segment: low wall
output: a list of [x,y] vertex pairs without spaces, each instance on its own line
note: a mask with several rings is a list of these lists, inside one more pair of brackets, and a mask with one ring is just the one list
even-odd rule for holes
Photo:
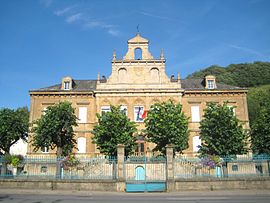
[[79,190],[92,191],[117,191],[117,187],[118,187],[117,181],[111,180],[34,180],[6,179],[0,179],[0,188],[6,189],[10,188],[11,189],[34,189],[55,190],[76,190],[81,191]]
[[270,189],[270,178],[268,177],[258,177],[254,178],[242,178],[210,179],[176,179],[173,184],[174,191],[179,191],[210,190],[244,190],[263,189],[265,190]]
[[[5,179],[0,179],[0,189],[32,189],[57,190],[98,191],[107,191],[114,192],[118,191],[125,192],[125,181],[119,182],[115,180],[35,180]],[[167,181],[167,187],[169,192],[193,191],[214,190],[258,190],[263,189],[265,190],[270,189],[270,177],[258,177],[254,178],[237,178],[215,179],[179,179]]]

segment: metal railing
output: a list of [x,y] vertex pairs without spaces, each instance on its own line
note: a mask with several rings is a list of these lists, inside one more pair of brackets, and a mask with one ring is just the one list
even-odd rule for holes
[[[20,164],[16,166],[12,166],[11,164],[6,164],[6,174],[1,174],[0,178],[6,178],[29,179],[54,179],[56,178],[65,179],[116,179],[117,173],[116,174],[117,166],[117,159],[114,157],[97,157],[93,158],[81,157],[80,156],[76,157],[76,162],[70,162],[64,158],[56,158],[56,156],[31,156],[25,156],[23,160]],[[0,156],[0,169],[4,168],[4,158]],[[56,177],[57,164],[60,164],[60,177]]]
[[238,155],[222,157],[213,156],[203,157],[194,157],[180,156],[174,159],[174,178],[201,178],[206,177],[217,178],[240,177],[251,177],[266,176],[270,176],[270,155],[257,155],[251,154],[249,155]]

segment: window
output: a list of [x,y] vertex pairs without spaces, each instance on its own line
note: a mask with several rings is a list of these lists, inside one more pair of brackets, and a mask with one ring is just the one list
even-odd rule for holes
[[126,83],[127,81],[127,70],[124,68],[120,68],[118,72],[118,81],[121,83]]
[[87,107],[79,107],[79,114],[78,119],[79,117],[79,123],[87,123]]
[[48,153],[49,152],[49,148],[47,147],[42,147],[41,149],[42,153]]
[[47,173],[48,169],[48,167],[43,165],[42,167],[41,165],[40,172],[43,173]]
[[236,111],[235,106],[232,106],[228,105],[229,108],[233,110],[233,115],[235,116],[236,115]]
[[236,172],[237,170],[238,172],[238,165],[237,164],[233,164],[232,167],[232,171]]
[[208,85],[208,89],[214,89],[214,80],[207,80]]
[[200,122],[200,111],[199,106],[191,106],[191,118],[192,122]]
[[86,138],[83,137],[79,137],[78,140],[78,144],[77,142],[78,148],[78,153],[86,153]]
[[200,145],[201,147],[201,138],[200,140],[199,136],[194,136],[193,139],[193,152],[198,152],[199,148]]
[[142,58],[142,52],[141,48],[136,48],[135,51],[135,60],[141,60]]
[[64,90],[70,90],[70,82],[64,82]]
[[142,106],[135,106],[134,109],[134,121],[137,122],[143,122],[144,120],[142,117],[142,116],[144,112],[144,107]]
[[105,112],[103,113],[110,112],[111,111],[110,106],[102,106],[101,108],[101,112]]
[[122,111],[126,116],[127,114],[127,106],[121,105],[120,107],[120,111]]
[[151,78],[151,82],[159,82],[160,78],[159,80],[159,69],[155,68],[152,68],[150,72]]

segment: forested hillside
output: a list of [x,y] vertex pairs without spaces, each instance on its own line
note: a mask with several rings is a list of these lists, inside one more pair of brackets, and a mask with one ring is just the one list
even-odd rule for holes
[[218,83],[222,83],[241,87],[253,87],[266,84],[270,84],[270,62],[253,62],[255,63],[250,63],[232,64],[226,67],[222,67],[220,66],[214,65],[202,70],[195,72],[188,76],[186,77],[189,78],[202,78],[206,75],[215,75]]
[[259,112],[261,111],[262,107],[269,107],[270,101],[270,62],[256,62],[252,63],[232,64],[226,67],[222,67],[220,66],[214,65],[202,70],[195,72],[186,78],[202,78],[206,75],[212,75],[216,76],[217,82],[241,87],[246,87],[250,89],[247,96],[248,100],[249,118],[251,126],[258,116]]

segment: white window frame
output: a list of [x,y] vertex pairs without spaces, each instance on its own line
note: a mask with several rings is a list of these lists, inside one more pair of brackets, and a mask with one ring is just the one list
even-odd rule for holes
[[144,119],[142,118],[138,119],[140,120],[136,119],[138,118],[138,111],[140,107],[141,109],[139,113],[139,117],[140,117],[143,115],[144,111],[144,106],[138,105],[139,106],[134,106],[134,121],[137,122],[144,122]]
[[214,84],[214,80],[207,80],[207,85],[208,89],[214,89],[215,85]]
[[78,153],[86,153],[86,146],[87,148],[86,143],[86,138],[84,137],[79,137],[77,141]]
[[194,136],[192,140],[193,142],[193,152],[198,152],[199,150],[199,146],[201,146],[201,138],[200,140],[199,136]]
[[79,121],[77,122],[82,123],[87,123],[87,107],[79,107],[78,114]]
[[70,90],[70,81],[64,81],[64,90]]
[[191,107],[191,121],[194,122],[200,122],[201,121],[200,114],[200,106],[194,105],[192,106]]
[[41,152],[44,153],[49,153],[49,148],[47,147],[43,147],[45,148],[41,148]]
[[101,113],[104,112],[104,113],[109,112],[111,111],[110,106],[101,106]]

